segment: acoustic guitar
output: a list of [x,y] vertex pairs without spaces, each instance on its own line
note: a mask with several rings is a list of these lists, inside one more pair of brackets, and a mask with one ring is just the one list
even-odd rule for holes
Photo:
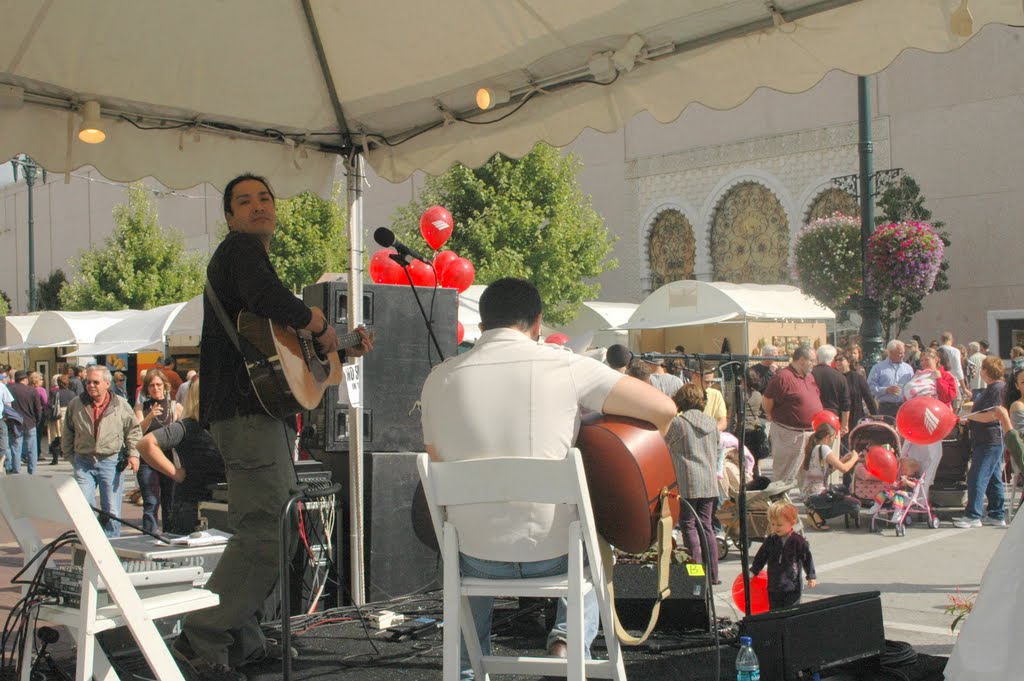
[[626,417],[598,415],[584,420],[577,438],[577,446],[580,450],[590,493],[596,530],[612,545],[626,552],[637,554],[647,551],[656,540],[663,495],[669,507],[673,525],[678,521],[680,504],[675,470],[666,442],[657,429],[651,423]]
[[[305,410],[314,409],[319,405],[328,386],[338,385],[342,378],[341,362],[338,353],[323,354],[309,331],[297,331],[266,318],[243,310],[238,316],[237,327],[240,336],[251,344],[258,352],[260,359],[244,362],[255,393],[264,411],[274,418],[284,418]],[[341,349],[360,345],[364,336],[355,331],[338,337]]]

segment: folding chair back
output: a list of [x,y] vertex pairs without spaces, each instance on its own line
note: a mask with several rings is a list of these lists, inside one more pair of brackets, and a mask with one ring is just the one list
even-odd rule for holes
[[[557,460],[502,457],[454,462],[431,462],[426,454],[419,454],[418,465],[427,501],[444,560],[445,633],[444,638],[444,679],[453,681],[459,677],[460,630],[463,634],[477,679],[488,679],[490,674],[537,674],[563,676],[580,681],[587,676],[626,680],[619,642],[614,632],[607,589],[586,479],[579,451],[572,448],[564,459]],[[473,504],[513,502],[549,503],[568,506],[572,515],[567,548],[569,566],[567,576],[502,580],[462,578],[459,569],[458,527],[447,519],[446,508]],[[566,596],[568,603],[568,659],[487,656],[482,658],[468,603],[468,596]],[[582,596],[591,588],[596,591],[609,659],[584,661]],[[525,555],[516,558],[522,562],[536,561],[536,557]],[[588,575],[584,570],[584,555],[589,565]]]
[[[117,678],[104,654],[95,644],[96,632],[127,625],[159,681],[182,681],[182,675],[152,620],[215,605],[219,602],[216,594],[200,589],[189,589],[145,599],[140,598],[88,503],[74,479],[68,476],[11,475],[0,479],[0,512],[14,534],[27,562],[46,544],[34,525],[40,520],[74,530],[85,554],[79,607],[47,605],[40,607],[39,619],[69,626],[78,644],[76,679],[83,681],[94,678],[103,681]],[[100,607],[97,602],[101,579],[114,604]],[[31,666],[24,663],[22,679],[28,681]],[[32,641],[30,636],[23,652],[27,661]]]

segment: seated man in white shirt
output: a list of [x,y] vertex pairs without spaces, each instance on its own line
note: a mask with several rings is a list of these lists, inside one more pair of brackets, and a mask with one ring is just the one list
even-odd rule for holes
[[[542,306],[538,291],[529,281],[507,278],[490,284],[480,298],[481,335],[473,349],[436,366],[425,382],[422,394],[422,420],[426,450],[434,461],[452,461],[500,456],[559,459],[572,447],[579,427],[581,409],[639,418],[653,423],[664,435],[676,411],[673,401],[651,385],[622,374],[597,361],[551,345],[538,344]],[[448,514],[460,528],[460,567],[465,576],[490,578],[535,577],[566,573],[568,518],[549,504],[492,504],[450,509]],[[484,656],[490,654],[489,639],[493,598],[469,599]],[[562,600],[547,644],[551,654],[562,655],[565,650],[566,602]],[[596,600],[592,591],[585,602],[584,622],[587,654],[600,624]],[[473,678],[463,645],[462,678]],[[512,562],[525,551],[537,559],[530,562]]]

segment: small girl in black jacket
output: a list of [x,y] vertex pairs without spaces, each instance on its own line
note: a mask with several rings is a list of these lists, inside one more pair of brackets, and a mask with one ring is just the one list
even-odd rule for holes
[[780,501],[769,506],[768,517],[772,533],[762,544],[755,557],[750,570],[755,577],[767,564],[768,582],[768,596],[771,611],[799,604],[802,595],[801,582],[801,569],[806,572],[807,588],[814,588],[817,582],[813,561],[808,542],[802,535],[792,532],[799,518],[796,508],[787,501]]

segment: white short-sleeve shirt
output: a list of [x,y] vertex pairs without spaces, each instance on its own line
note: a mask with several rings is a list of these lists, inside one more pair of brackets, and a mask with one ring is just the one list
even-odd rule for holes
[[[502,328],[485,331],[473,349],[434,368],[426,380],[421,397],[424,441],[435,449],[441,460],[450,461],[507,456],[558,459],[564,457],[574,441],[579,427],[581,409],[600,411],[612,387],[625,376],[601,363],[557,346],[536,343],[515,329]],[[542,560],[566,554],[568,515],[547,504],[481,504],[449,509],[449,518],[458,526],[461,552],[475,557],[504,561]]]

